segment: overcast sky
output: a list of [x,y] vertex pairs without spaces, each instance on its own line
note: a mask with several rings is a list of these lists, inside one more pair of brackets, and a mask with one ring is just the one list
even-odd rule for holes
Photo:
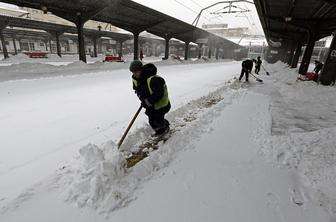
[[[202,24],[207,24],[224,23],[229,24],[229,27],[249,27],[253,35],[254,34],[264,34],[254,5],[246,3],[237,3],[234,5],[244,9],[252,10],[250,12],[242,13],[238,15],[237,13],[233,14],[222,14],[218,15],[210,14],[212,12],[219,11],[217,12],[223,11],[223,7],[228,6],[228,4],[220,4],[212,8],[205,11],[202,15],[203,15],[199,21],[198,25],[200,28]],[[134,0],[134,1],[176,18],[184,21],[191,24],[194,20],[201,9],[221,1],[211,0],[147,0]],[[14,7],[4,3],[0,3],[0,7]]]
[[[207,10],[201,18],[198,24],[199,28],[204,23],[210,24],[217,23],[225,23],[229,24],[229,27],[249,27],[252,31],[253,34],[264,34],[254,5],[246,3],[236,3],[235,5],[239,7],[251,10],[252,11],[244,13],[239,15],[237,14],[227,14],[215,15],[211,13],[222,9],[229,4],[220,4],[212,8]],[[134,1],[169,15],[177,18],[191,24],[194,20],[201,9],[221,1],[215,0],[165,0],[161,1],[153,0],[134,0]],[[243,16],[245,13],[246,17]],[[253,2],[252,0],[249,1]]]

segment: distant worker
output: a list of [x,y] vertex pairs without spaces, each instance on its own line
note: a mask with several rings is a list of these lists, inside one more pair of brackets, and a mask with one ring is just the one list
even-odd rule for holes
[[246,81],[247,82],[248,82],[249,74],[249,72],[250,74],[253,67],[253,60],[247,59],[248,60],[244,60],[242,63],[242,67],[241,74],[239,78],[239,80],[240,82],[243,77],[245,73]]
[[262,63],[262,61],[259,55],[257,58],[257,60],[255,60],[255,73],[259,75],[260,68]]
[[141,50],[140,48],[140,55],[139,56],[141,61],[142,61],[144,57],[143,52],[142,48]]
[[315,65],[314,72],[317,74],[319,74],[320,71],[323,67],[323,63],[319,62],[321,61],[315,60]]
[[169,131],[169,122],[164,118],[165,114],[169,112],[171,105],[168,96],[168,92],[166,84],[164,79],[157,75],[157,69],[154,64],[149,63],[144,66],[141,61],[136,60],[131,63],[129,68],[132,73],[133,87],[134,90],[141,102],[141,104],[146,110],[145,114],[148,116],[149,124],[154,130],[156,135],[161,135]]

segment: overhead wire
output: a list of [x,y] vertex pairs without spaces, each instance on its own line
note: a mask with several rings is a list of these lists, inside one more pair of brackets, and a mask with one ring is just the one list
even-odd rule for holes
[[[207,10],[204,10],[204,14],[205,12],[208,16],[203,15],[203,17],[207,18],[207,20],[211,22],[211,20],[215,19],[219,22],[223,22],[222,20],[217,17],[223,17],[222,15],[218,16],[214,16],[210,14]],[[196,5],[202,9],[204,8],[206,8],[194,0],[188,0],[192,2]],[[209,17],[210,15],[210,19]]]
[[[260,31],[259,29],[256,25],[256,23],[254,17],[250,14],[252,13],[248,13],[248,14],[250,17],[254,25],[254,28],[256,32],[256,34],[259,33],[263,33],[261,32]],[[245,7],[247,7],[245,2],[243,3]]]
[[[224,16],[219,14],[219,15],[214,16],[210,14],[206,9],[205,11],[204,9],[204,14],[200,15],[209,22],[213,22],[214,18],[215,20],[216,18],[217,22],[222,22],[223,24],[223,18]],[[248,22],[252,30],[256,33],[260,33],[260,30],[256,27],[254,18],[252,17],[250,13],[242,13],[246,15],[244,16]],[[198,15],[199,13],[192,8],[181,2],[177,0],[174,0],[174,1],[190,11]],[[200,8],[202,9],[204,8],[201,4],[194,0],[188,0],[191,2],[196,5]],[[243,2],[244,6],[249,9],[246,5],[246,4],[247,3]],[[206,16],[207,15],[203,15],[206,14],[208,15]],[[252,24],[251,22],[252,20]]]
[[205,8],[203,6],[198,3],[194,0],[189,0],[201,8]]
[[[197,12],[191,8],[182,3],[177,0],[174,0],[174,1],[182,6],[187,9],[193,12],[198,15],[200,13],[198,12]],[[203,17],[210,22],[211,22],[211,20],[205,16]]]

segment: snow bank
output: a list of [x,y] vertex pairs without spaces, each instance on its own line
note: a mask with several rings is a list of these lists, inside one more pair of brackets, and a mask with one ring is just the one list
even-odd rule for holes
[[[268,80],[271,84],[268,88],[258,89],[259,92],[268,93],[271,102],[270,111],[270,126],[264,125],[259,128],[255,136],[261,145],[261,152],[267,159],[297,171],[308,190],[311,190],[313,199],[336,218],[336,192],[335,188],[336,180],[336,152],[335,148],[336,140],[336,99],[335,101],[336,88],[327,86],[318,85],[314,82],[296,82],[297,71],[290,69],[282,63],[279,62],[272,66],[267,66],[273,77]],[[260,122],[263,122],[264,117],[260,117]]]
[[[119,178],[123,178],[126,172],[125,168],[126,160],[117,149],[115,144],[110,141],[101,148],[95,145],[89,144],[81,149],[80,152],[83,168],[79,169],[73,181],[70,186],[68,196],[68,200],[76,201],[77,205],[81,207],[87,205],[96,208],[104,208],[109,205],[112,209],[117,206],[123,201],[122,197],[127,196],[128,190],[125,186],[121,186]],[[123,187],[123,193],[121,193],[119,187]]]
[[[60,58],[54,55],[49,59],[30,59],[24,54],[20,54],[12,57],[8,60],[3,60],[0,64],[0,82],[19,79],[36,79],[41,78],[63,76],[84,74],[102,71],[124,69],[128,69],[130,61],[125,60],[125,63],[111,62],[103,62],[103,58],[94,58],[95,60],[85,63],[74,58],[74,56],[64,56]],[[206,60],[202,59],[192,60],[179,60],[173,59],[163,60],[159,59],[155,60],[152,58],[148,61],[145,60],[144,63],[148,62],[152,62],[158,66],[162,66],[182,64],[217,63],[225,61],[232,61],[230,60],[218,60],[212,59]]]
[[18,53],[18,54],[14,56],[10,56],[10,57],[6,59],[0,60],[0,64],[3,63],[3,64],[18,63],[23,63],[21,62],[31,60],[26,54],[22,53]]

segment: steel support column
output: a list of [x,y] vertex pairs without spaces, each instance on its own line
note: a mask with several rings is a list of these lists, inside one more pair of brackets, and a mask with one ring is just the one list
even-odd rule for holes
[[0,36],[2,45],[2,49],[4,57],[4,59],[10,58],[9,57],[5,41],[4,36],[1,28],[0,32]]
[[98,57],[97,50],[97,38],[95,37],[92,38],[94,48],[93,57],[97,58]]
[[286,63],[289,65],[291,65],[293,59],[295,48],[295,43],[293,42],[292,41],[289,45],[289,54],[288,54]]
[[165,60],[169,58],[169,42],[171,38],[172,37],[166,37],[165,40],[165,57],[164,58]]
[[21,48],[23,48],[22,45],[21,39],[18,39],[19,43],[20,51],[22,52],[23,49]]
[[310,62],[310,61],[314,47],[316,39],[316,33],[310,32],[309,37],[308,43],[305,50],[299,70],[299,73],[305,75],[308,69]]
[[17,55],[17,53],[16,40],[14,34],[12,37],[14,49],[14,55]]
[[100,41],[99,39],[97,43],[98,49],[98,53],[102,54],[103,53],[102,46],[102,39],[100,39]]
[[212,47],[213,46],[209,45],[208,50],[208,58],[210,59],[212,55]]
[[51,55],[53,53],[52,50],[52,44],[50,39],[49,42],[49,46]]
[[118,54],[120,58],[123,56],[123,51],[122,53],[123,46],[123,42],[121,39],[119,42],[119,50]]
[[202,44],[198,44],[198,59],[201,59],[202,55],[202,47],[203,45]]
[[302,46],[302,42],[298,41],[300,42],[297,42],[297,44],[294,56],[291,64],[291,68],[296,68],[298,63],[301,52]]
[[79,60],[80,60],[86,63],[86,57],[85,48],[84,37],[83,28],[85,21],[82,17],[81,13],[79,12],[77,12],[77,15],[75,24],[77,28],[78,38],[78,44]]
[[185,53],[184,60],[188,60],[189,54],[189,43],[191,42],[185,42]]
[[0,25],[0,38],[2,45],[2,49],[4,57],[4,59],[10,58],[9,57],[6,45],[5,40],[3,33],[3,31],[6,27],[8,24],[8,22],[1,22]]
[[319,80],[323,85],[328,85],[332,84],[333,85],[335,84],[336,76],[336,37],[335,32],[333,38],[333,39],[329,49],[327,58],[322,70]]
[[2,30],[0,30],[0,37],[2,45],[2,49],[4,57],[4,59],[10,58],[9,57],[8,52],[5,41],[4,36]]
[[219,48],[217,46],[215,54],[216,60],[220,59],[219,58]]
[[57,32],[55,34],[56,41],[57,55],[60,57],[62,57],[61,51],[61,47],[59,37],[61,34]]
[[139,60],[139,32],[135,32],[133,33],[134,39],[134,60]]
[[46,39],[44,40],[45,46],[45,50],[48,51],[48,39]]

